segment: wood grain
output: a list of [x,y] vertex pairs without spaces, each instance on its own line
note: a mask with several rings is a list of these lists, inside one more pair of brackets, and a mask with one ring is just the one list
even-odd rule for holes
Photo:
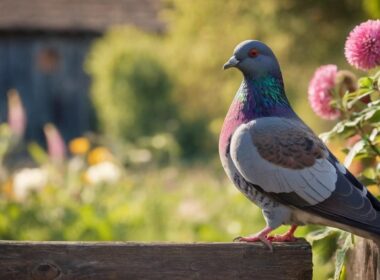
[[379,247],[374,241],[366,239],[359,237],[355,237],[355,247],[348,252],[347,265],[347,271],[346,275],[347,280],[380,280],[380,260]]
[[310,245],[303,240],[292,243],[275,243],[273,253],[261,243],[196,243],[192,244],[162,243],[103,242],[32,242],[0,241],[0,279],[18,279],[48,280],[57,279],[61,280],[70,279],[177,279],[211,279],[215,280],[244,279],[268,280],[275,279],[282,279],[307,280],[312,279],[312,255]]

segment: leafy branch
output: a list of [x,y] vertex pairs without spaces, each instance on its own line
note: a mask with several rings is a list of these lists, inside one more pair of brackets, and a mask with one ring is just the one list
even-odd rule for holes
[[[380,71],[371,76],[366,76],[359,79],[355,85],[349,90],[347,83],[347,77],[351,78],[350,84],[352,85],[353,74],[349,74],[345,71],[346,77],[339,80],[332,91],[333,100],[329,103],[332,107],[339,111],[340,119],[331,130],[320,135],[321,138],[326,142],[332,139],[338,139],[340,142],[345,141],[348,147],[343,150],[346,154],[344,164],[348,169],[354,161],[359,164],[360,169],[356,174],[364,185],[370,186],[375,195],[380,193],[380,164],[378,163],[380,156],[380,94],[379,87]],[[313,243],[334,241],[337,245],[335,253],[335,267],[334,280],[344,279],[345,264],[344,263],[347,251],[353,246],[353,235],[340,230],[328,228],[324,228],[317,232],[309,233],[308,240]]]

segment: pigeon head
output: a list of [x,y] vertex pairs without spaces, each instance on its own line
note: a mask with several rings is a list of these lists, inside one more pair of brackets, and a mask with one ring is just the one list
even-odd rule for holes
[[274,54],[270,48],[265,44],[259,41],[255,40],[248,40],[242,42],[236,46],[232,57],[224,64],[223,69],[226,69],[234,67],[239,69],[246,77],[255,79],[256,78],[264,77],[269,75],[274,76],[281,76],[280,69],[278,62]]

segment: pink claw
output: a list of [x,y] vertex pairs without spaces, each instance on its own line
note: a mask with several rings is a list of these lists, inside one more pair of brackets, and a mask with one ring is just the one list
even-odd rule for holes
[[294,237],[294,233],[297,228],[297,226],[296,225],[292,225],[290,229],[285,233],[281,235],[277,235],[268,237],[268,239],[272,242],[294,242],[298,239]]
[[260,241],[264,243],[270,250],[270,251],[274,251],[273,250],[272,242],[293,242],[297,240],[294,236],[294,232],[296,231],[297,227],[296,225],[292,225],[288,232],[282,235],[268,236],[268,235],[273,229],[267,226],[264,229],[257,233],[253,235],[246,237],[239,237],[234,240],[248,242],[258,242]]
[[258,242],[260,241],[264,243],[270,250],[271,251],[273,251],[273,247],[269,238],[268,240],[268,235],[273,229],[269,227],[265,227],[264,229],[257,233],[253,235],[246,237],[238,237],[237,239],[238,241],[251,242]]

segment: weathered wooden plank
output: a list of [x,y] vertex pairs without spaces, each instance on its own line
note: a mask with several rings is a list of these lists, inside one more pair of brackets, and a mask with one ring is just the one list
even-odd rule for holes
[[178,280],[183,279],[250,279],[263,280],[280,279],[284,280],[289,279],[305,280],[312,279],[312,255],[310,245],[302,240],[294,243],[274,243],[274,251],[270,252],[262,243],[201,243],[187,244],[165,243],[97,242],[28,242],[0,241],[0,279],[36,279],[40,280],[51,279],[156,279]]
[[347,271],[346,275],[347,280],[380,280],[380,254],[378,245],[374,241],[366,239],[359,237],[355,237],[355,245],[353,249],[348,252],[347,265]]

